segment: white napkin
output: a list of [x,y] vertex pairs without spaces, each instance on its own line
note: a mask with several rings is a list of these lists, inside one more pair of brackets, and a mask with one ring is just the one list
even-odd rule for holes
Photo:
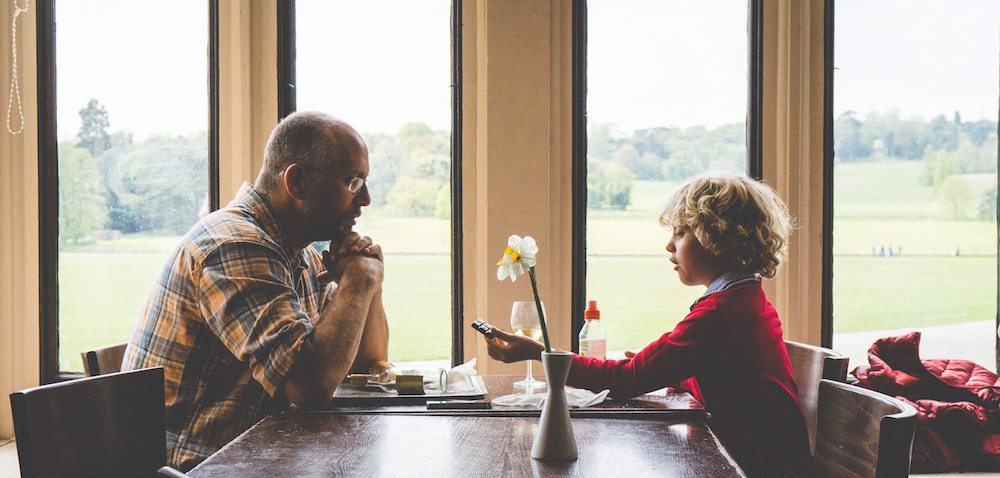
[[475,368],[476,362],[476,358],[474,357],[467,362],[454,367],[446,372],[446,393],[463,393],[476,391],[477,387],[472,383],[472,377],[478,374]]
[[[514,394],[502,396],[497,398],[492,401],[494,405],[526,408],[531,408],[540,409],[544,403],[547,393],[531,393],[529,394]],[[567,387],[565,389],[567,401],[571,408],[579,408],[592,406],[603,402],[609,393],[609,390],[604,390],[596,394],[587,390]]]
[[432,369],[401,371],[400,373],[406,374],[421,375],[424,377],[424,387],[426,391],[431,392],[455,394],[459,394],[478,391],[478,389],[472,380],[473,376],[477,375],[477,371],[475,370],[476,358],[470,359],[472,360],[449,369],[440,368],[436,370]]

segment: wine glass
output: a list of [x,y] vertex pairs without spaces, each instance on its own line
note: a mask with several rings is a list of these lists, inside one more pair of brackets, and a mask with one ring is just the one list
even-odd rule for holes
[[[529,337],[535,340],[541,340],[542,334],[538,312],[534,301],[514,301],[511,314],[511,326],[515,334]],[[542,386],[545,382],[534,379],[532,372],[532,360],[527,360],[527,375],[525,379],[513,383],[516,388],[525,388],[529,389]],[[542,308],[544,312],[544,304]]]

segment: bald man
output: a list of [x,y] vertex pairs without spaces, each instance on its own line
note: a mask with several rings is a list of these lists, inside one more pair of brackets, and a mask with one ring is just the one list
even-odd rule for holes
[[[367,147],[357,132],[346,123],[319,112],[299,112],[286,117],[273,131],[265,149],[263,166],[253,186],[245,182],[231,203],[199,220],[181,241],[148,294],[142,314],[125,352],[123,371],[163,365],[165,372],[167,463],[186,472],[268,414],[295,405],[301,409],[325,408],[342,379],[351,371],[377,373],[387,368],[388,325],[382,304],[383,256],[379,246],[351,230],[363,207],[371,203],[366,181],[369,170]],[[332,246],[320,254],[310,244],[330,240]]]

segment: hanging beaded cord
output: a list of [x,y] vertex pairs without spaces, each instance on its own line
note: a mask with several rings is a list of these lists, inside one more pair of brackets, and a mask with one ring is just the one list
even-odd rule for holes
[[[13,0],[14,7],[11,26],[12,64],[12,73],[8,101],[8,107],[6,117],[6,126],[9,133],[14,134],[19,134],[23,131],[24,125],[24,117],[18,74],[17,47],[16,39],[17,37],[17,18],[23,13],[27,12],[29,7],[29,0],[25,0],[23,9],[19,4],[17,0]],[[13,106],[16,97],[18,124],[16,130],[12,127],[11,120]]]

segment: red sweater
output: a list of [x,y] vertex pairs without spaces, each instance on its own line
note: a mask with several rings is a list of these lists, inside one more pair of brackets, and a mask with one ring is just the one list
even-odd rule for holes
[[712,428],[729,452],[749,476],[811,476],[811,461],[806,427],[798,405],[797,392],[783,340],[781,325],[776,312],[757,281],[751,281],[710,295],[701,300],[677,326],[628,360],[600,360],[589,357],[575,356],[567,381],[568,385],[595,391],[609,389],[612,397],[626,399],[681,382],[710,412]]

